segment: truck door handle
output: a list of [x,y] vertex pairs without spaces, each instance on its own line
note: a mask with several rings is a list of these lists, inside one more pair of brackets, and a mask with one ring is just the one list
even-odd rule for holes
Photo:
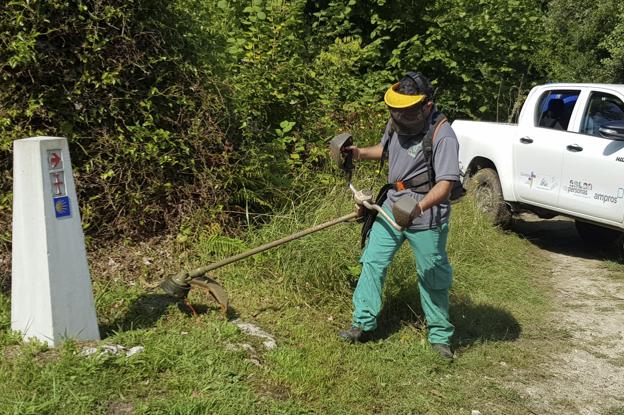
[[524,144],[529,144],[533,143],[533,139],[532,139],[529,137],[522,137],[521,139],[520,137],[520,142]]
[[567,146],[567,150],[573,152],[578,152],[583,151],[583,149],[582,147],[575,144],[571,145],[569,145]]

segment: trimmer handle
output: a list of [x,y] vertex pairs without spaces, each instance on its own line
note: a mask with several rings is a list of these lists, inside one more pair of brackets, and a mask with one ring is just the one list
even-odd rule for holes
[[387,222],[398,231],[401,232],[405,229],[401,226],[386,213],[383,208],[376,204],[372,202],[372,192],[363,190],[358,190],[354,187],[352,183],[349,183],[349,189],[353,192],[354,198],[357,204],[363,206],[368,209],[377,211],[378,213],[382,215]]
[[352,181],[351,180],[352,173],[355,167],[353,160],[353,153],[350,151],[346,151],[346,147],[352,146],[354,142],[351,134],[347,132],[336,136],[329,142],[330,154],[335,163],[346,173],[348,182]]
[[347,181],[350,183],[352,179],[352,175],[353,171],[355,168],[355,166],[353,162],[353,152],[351,151],[346,151],[344,157],[343,169],[345,172]]

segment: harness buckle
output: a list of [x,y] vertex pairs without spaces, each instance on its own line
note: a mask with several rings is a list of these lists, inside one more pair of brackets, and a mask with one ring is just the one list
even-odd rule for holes
[[394,186],[396,191],[402,191],[406,189],[407,189],[407,187],[403,181],[396,181]]

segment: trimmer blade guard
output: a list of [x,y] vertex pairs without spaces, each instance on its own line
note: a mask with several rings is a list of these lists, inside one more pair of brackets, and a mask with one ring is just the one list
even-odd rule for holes
[[194,278],[190,282],[190,286],[200,288],[206,290],[211,296],[219,305],[223,314],[227,315],[228,308],[229,304],[229,297],[227,293],[221,285],[217,281],[210,277],[206,275]]

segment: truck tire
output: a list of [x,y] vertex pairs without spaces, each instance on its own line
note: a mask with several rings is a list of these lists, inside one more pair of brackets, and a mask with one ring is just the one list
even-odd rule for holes
[[475,201],[478,209],[485,214],[491,223],[502,228],[509,228],[511,224],[512,216],[510,208],[504,200],[500,180],[496,171],[491,168],[483,168],[476,172],[470,179],[467,187],[468,193],[473,195]]
[[576,230],[583,241],[592,246],[604,247],[609,245],[616,241],[622,234],[623,232],[612,229],[599,226],[589,223],[577,220],[575,222]]

